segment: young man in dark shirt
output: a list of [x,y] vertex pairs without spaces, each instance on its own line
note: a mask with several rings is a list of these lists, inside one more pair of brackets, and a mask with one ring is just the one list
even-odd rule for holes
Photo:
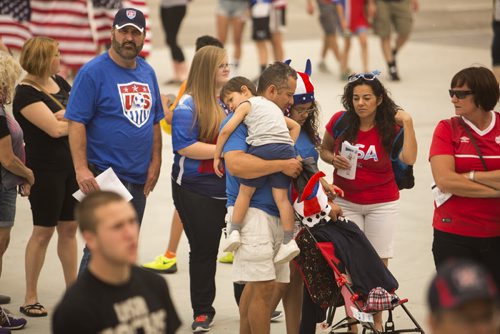
[[180,326],[180,322],[169,295],[168,288],[163,278],[155,274],[136,267],[139,227],[136,213],[133,207],[119,195],[111,192],[97,191],[86,196],[76,210],[76,216],[83,237],[92,254],[88,268],[68,290],[54,312],[53,321],[53,333],[113,333],[117,332],[150,333],[175,333]]

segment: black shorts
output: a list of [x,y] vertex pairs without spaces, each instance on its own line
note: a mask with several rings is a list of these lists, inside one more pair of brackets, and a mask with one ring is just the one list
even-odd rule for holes
[[56,226],[59,221],[69,221],[74,220],[74,210],[77,200],[71,195],[79,189],[74,171],[73,170],[63,171],[50,171],[34,169],[35,183],[31,189],[29,199],[31,206],[33,220],[33,224],[37,226],[51,227]]
[[256,41],[259,41],[270,40],[271,36],[270,27],[270,17],[268,16],[266,17],[252,18],[252,39]]

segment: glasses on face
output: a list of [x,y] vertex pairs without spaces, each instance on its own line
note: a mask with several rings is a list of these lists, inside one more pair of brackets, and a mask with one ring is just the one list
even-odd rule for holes
[[292,107],[292,109],[300,115],[308,114],[308,115],[313,113],[318,109],[314,106],[308,109],[299,109],[295,107]]
[[228,69],[230,68],[232,64],[226,63],[222,63],[224,64],[221,64],[217,67],[222,70]]
[[470,90],[456,90],[450,89],[449,92],[450,97],[453,98],[453,96],[455,96],[459,99],[463,99],[467,96],[472,94],[474,93]]
[[348,83],[351,83],[361,78],[365,79],[370,81],[375,79],[382,73],[378,70],[374,70],[374,71],[367,73],[361,73],[350,75],[348,78]]

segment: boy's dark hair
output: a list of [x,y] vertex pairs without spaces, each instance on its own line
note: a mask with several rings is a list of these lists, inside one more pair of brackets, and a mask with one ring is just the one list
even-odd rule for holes
[[289,77],[297,78],[297,72],[291,67],[289,65],[282,62],[276,62],[266,67],[266,68],[262,73],[259,79],[257,90],[258,95],[262,95],[269,86],[274,85],[276,86],[278,90],[288,88],[288,81]]
[[238,76],[231,79],[225,84],[221,90],[220,95],[221,100],[225,100],[223,99],[228,95],[233,92],[241,92],[241,88],[242,86],[246,86],[254,96],[257,95],[255,84],[250,80],[246,78],[241,76]]
[[212,36],[208,35],[204,35],[197,38],[195,44],[195,51],[197,51],[201,48],[205,46],[215,46],[220,48],[224,48],[224,46],[222,42],[216,38]]

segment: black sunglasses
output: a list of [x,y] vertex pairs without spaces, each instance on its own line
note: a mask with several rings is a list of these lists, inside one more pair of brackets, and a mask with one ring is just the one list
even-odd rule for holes
[[469,90],[456,90],[450,89],[449,92],[450,97],[453,98],[453,96],[455,96],[459,99],[463,99],[467,96],[473,94],[473,92]]

